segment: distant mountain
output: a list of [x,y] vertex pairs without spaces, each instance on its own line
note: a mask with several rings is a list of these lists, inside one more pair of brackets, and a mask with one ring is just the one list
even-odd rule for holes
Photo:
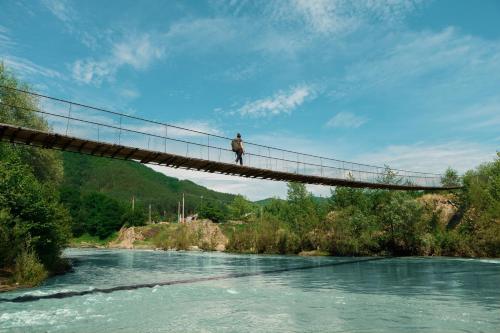
[[234,195],[211,190],[187,180],[181,180],[167,176],[137,162],[90,156],[67,152],[62,153],[64,165],[64,180],[63,187],[74,193],[84,194],[94,192],[99,192],[122,202],[131,202],[134,196],[136,205],[141,205],[146,208],[150,203],[156,212],[165,212],[176,215],[178,202],[182,200],[182,193],[185,193],[186,212],[193,211],[197,208],[202,200],[223,203],[228,203],[233,200]]

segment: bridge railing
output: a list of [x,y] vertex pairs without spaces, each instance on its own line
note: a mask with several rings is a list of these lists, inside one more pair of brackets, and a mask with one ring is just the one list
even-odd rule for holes
[[[158,122],[52,97],[16,89],[0,86],[0,96],[12,90],[36,99],[37,106],[28,110],[41,116],[47,123],[51,132],[96,141],[173,154],[216,162],[235,163],[235,154],[231,150],[231,138],[215,134],[198,131],[171,124]],[[244,166],[290,173],[371,183],[394,183],[411,186],[441,187],[441,175],[393,169],[332,159],[268,146],[245,142]],[[20,105],[1,99],[0,106],[14,111]]]

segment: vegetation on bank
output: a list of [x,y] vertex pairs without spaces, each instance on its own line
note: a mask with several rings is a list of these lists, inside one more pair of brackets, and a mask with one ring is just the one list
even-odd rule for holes
[[[423,255],[500,257],[500,157],[494,161],[482,165],[475,170],[469,171],[461,178],[452,170],[447,170],[444,181],[451,185],[463,182],[463,189],[436,193],[338,188],[332,191],[329,200],[316,200],[306,189],[303,184],[289,183],[287,200],[271,199],[256,205],[237,195],[232,202],[216,214],[220,222],[217,227],[228,241],[224,243],[226,251],[245,253],[294,254],[315,255]],[[173,224],[153,225],[137,229],[142,238],[136,244],[140,247],[171,249],[188,249],[193,246],[207,250],[215,249],[214,242],[207,242],[207,227],[200,227],[199,223]],[[398,179],[388,171],[386,176]],[[201,207],[212,214],[213,207],[208,209]]]
[[[238,252],[267,253],[296,253],[315,250],[335,255],[433,255],[456,256],[481,256],[496,257],[500,256],[500,156],[495,161],[481,165],[475,170],[467,172],[461,180],[452,169],[446,171],[444,182],[453,185],[463,182],[463,189],[435,195],[420,192],[376,190],[341,188],[332,191],[331,196],[326,204],[315,200],[302,184],[288,184],[288,200],[272,200],[265,205],[259,214],[258,210],[249,216],[245,224],[235,227],[228,233],[229,241],[228,250]],[[388,181],[397,181],[397,177],[388,170],[386,176]],[[442,214],[444,209],[451,210],[451,215]]]
[[[68,265],[60,259],[60,254],[70,236],[70,217],[66,209],[60,202],[58,187],[62,181],[63,167],[59,152],[5,143],[0,143],[0,268],[11,271],[14,280],[21,285],[34,285],[42,281],[47,274],[63,270]],[[10,90],[0,89],[0,122],[46,130],[48,126],[45,121],[26,109],[37,108],[37,101],[24,95]],[[5,70],[0,63],[0,85],[9,87],[27,89]],[[7,105],[14,105],[18,107],[11,107]]]

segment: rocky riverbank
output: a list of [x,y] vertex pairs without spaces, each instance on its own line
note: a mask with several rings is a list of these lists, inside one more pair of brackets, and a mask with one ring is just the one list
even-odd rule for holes
[[183,224],[163,222],[146,226],[123,228],[113,237],[104,241],[85,237],[78,239],[74,239],[71,243],[71,247],[104,248],[135,249],[181,250],[200,250],[225,251],[229,241],[222,231],[218,224],[214,223],[209,220],[200,220]]

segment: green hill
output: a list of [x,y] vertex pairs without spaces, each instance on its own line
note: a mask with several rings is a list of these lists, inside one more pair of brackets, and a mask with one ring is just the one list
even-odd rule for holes
[[79,196],[95,192],[100,193],[123,203],[130,205],[133,197],[135,198],[136,207],[140,206],[145,207],[152,205],[153,213],[163,216],[176,216],[178,202],[183,199],[181,194],[185,193],[186,212],[193,212],[198,208],[202,195],[205,202],[209,201],[229,203],[233,200],[234,195],[213,191],[187,180],[181,180],[167,176],[137,162],[97,157],[66,152],[62,154],[64,167],[63,195],[72,196]]

